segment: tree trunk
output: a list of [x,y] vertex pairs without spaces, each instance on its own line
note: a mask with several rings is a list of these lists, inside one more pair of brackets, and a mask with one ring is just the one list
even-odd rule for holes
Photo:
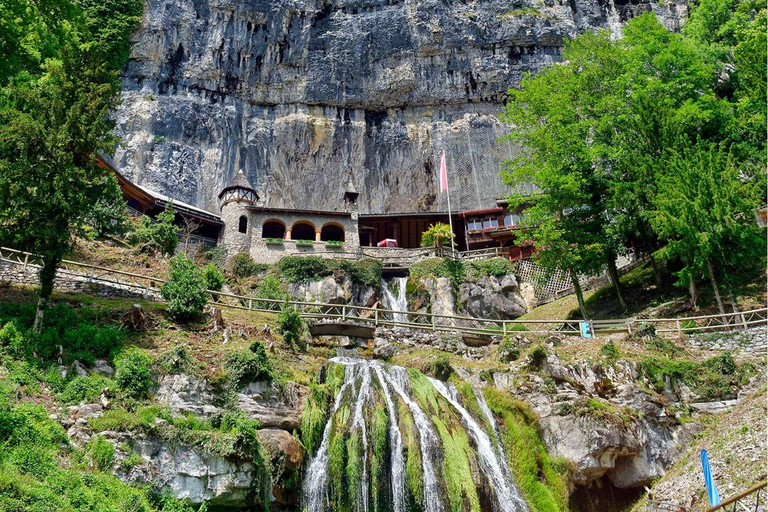
[[628,306],[624,296],[615,262],[615,255],[608,253],[606,256],[607,263],[610,280],[612,283],[616,292],[618,300],[623,310],[627,310]]
[[650,256],[650,260],[652,265],[654,279],[657,289],[657,290],[661,290],[663,286],[663,280],[660,268],[657,261],[651,252]]
[[713,288],[714,294],[718,307],[719,312],[723,315],[723,319],[724,323],[727,323],[727,320],[725,316],[724,306],[723,305],[719,290],[719,287],[716,278],[714,269],[711,260],[707,256],[706,261],[711,283]]
[[61,260],[60,256],[52,258],[47,258],[43,260],[43,265],[40,271],[39,277],[41,286],[33,327],[33,331],[39,334],[42,329],[45,309],[54,287],[54,283],[58,266]]
[[588,320],[589,318],[583,296],[583,293],[579,282],[578,277],[573,269],[570,269],[570,274],[581,312],[584,320]]
[[689,276],[689,289],[691,298],[690,301],[690,306],[693,311],[697,311],[697,302],[698,298],[697,289],[693,275]]

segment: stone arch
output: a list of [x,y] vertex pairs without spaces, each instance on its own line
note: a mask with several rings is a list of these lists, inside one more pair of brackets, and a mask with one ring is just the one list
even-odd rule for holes
[[264,222],[262,226],[262,238],[284,238],[286,230],[286,226],[284,222],[280,220],[276,219],[269,219]]
[[345,231],[342,225],[335,222],[329,222],[322,226],[321,233],[321,241],[336,241],[345,242]]
[[315,227],[311,222],[302,220],[294,223],[291,229],[291,238],[294,240],[310,240],[314,241],[316,238],[316,231]]
[[241,233],[247,233],[248,225],[248,220],[247,216],[243,215],[239,217],[238,231]]

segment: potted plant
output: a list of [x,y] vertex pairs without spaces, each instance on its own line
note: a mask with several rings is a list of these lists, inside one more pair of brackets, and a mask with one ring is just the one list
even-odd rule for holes
[[265,238],[265,243],[268,245],[283,245],[284,241],[282,238]]
[[297,239],[299,240],[295,240],[296,245],[299,246],[313,246],[314,242],[313,240],[301,239]]
[[329,240],[325,242],[326,246],[327,247],[332,249],[335,248],[340,248],[344,245],[344,241]]

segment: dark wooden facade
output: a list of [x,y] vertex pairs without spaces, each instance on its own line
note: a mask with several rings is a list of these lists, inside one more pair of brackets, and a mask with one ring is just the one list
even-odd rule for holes
[[[425,212],[423,213],[382,214],[372,214],[360,215],[359,223],[361,246],[376,246],[377,242],[387,238],[397,240],[398,247],[407,248],[420,248],[422,234],[432,225],[438,222],[448,224],[449,220],[447,212],[441,212],[431,213]],[[463,223],[458,214],[454,212],[453,217],[454,231],[456,235],[457,250],[466,250]]]

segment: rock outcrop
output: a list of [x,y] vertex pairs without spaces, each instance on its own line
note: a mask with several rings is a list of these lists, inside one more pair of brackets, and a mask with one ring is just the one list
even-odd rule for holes
[[[422,278],[418,281],[430,298],[426,302],[420,301],[420,306],[417,312],[424,313],[428,311],[436,315],[457,316],[469,316],[477,318],[506,319],[514,319],[526,313],[528,306],[520,294],[518,283],[514,275],[507,275],[500,277],[491,276],[462,282],[457,291],[450,280],[445,277],[435,277]],[[454,324],[454,320],[446,319],[438,319],[444,324]]]
[[640,13],[654,11],[666,26],[675,30],[688,11],[685,1],[547,0],[452,2],[404,0],[295,0],[276,2],[261,0],[149,0],[142,23],[134,35],[129,63],[123,75],[123,103],[115,114],[121,139],[114,161],[118,170],[137,182],[183,201],[217,212],[216,195],[239,169],[243,169],[269,206],[332,209],[339,207],[349,171],[357,178],[361,212],[444,211],[435,180],[435,156],[445,148],[456,175],[454,207],[470,209],[497,199],[502,191],[498,166],[516,149],[493,141],[509,131],[498,119],[509,88],[518,84],[522,76],[560,59],[564,39],[589,29],[606,28],[617,34],[622,21]]
[[341,276],[330,276],[317,280],[300,283],[291,284],[287,287],[289,295],[299,301],[318,302],[333,304],[351,304],[369,307],[373,306],[379,299],[379,291],[372,287],[354,283],[347,275]]

